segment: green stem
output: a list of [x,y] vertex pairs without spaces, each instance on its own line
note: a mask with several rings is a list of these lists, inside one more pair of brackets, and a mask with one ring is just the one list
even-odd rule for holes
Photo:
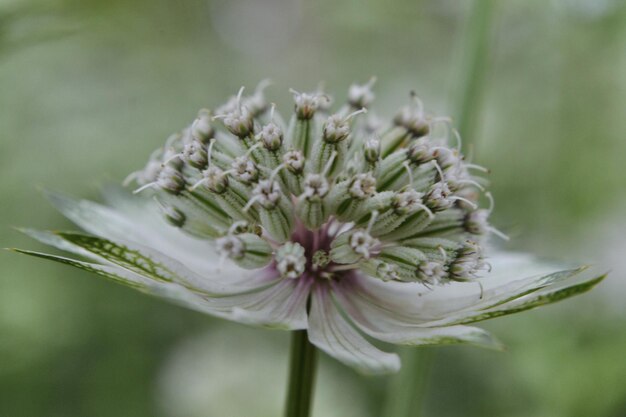
[[285,413],[285,417],[309,417],[311,413],[316,372],[317,352],[315,347],[309,342],[306,329],[292,332],[289,376],[288,383]]

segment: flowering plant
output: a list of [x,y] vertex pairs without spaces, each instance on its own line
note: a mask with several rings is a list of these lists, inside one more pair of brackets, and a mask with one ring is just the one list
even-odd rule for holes
[[487,332],[468,324],[526,310],[586,292],[605,277],[582,272],[585,268],[560,270],[522,254],[483,253],[488,235],[503,235],[487,222],[494,205],[483,175],[488,171],[465,160],[460,152],[460,139],[449,120],[427,114],[416,96],[387,124],[368,111],[374,98],[371,83],[350,86],[347,102],[331,113],[333,99],[324,92],[303,93],[292,91],[295,109],[288,122],[266,101],[262,86],[248,97],[242,91],[213,112],[201,110],[189,127],[167,139],[165,146],[152,154],[145,168],[131,175],[127,180],[139,184],[133,195],[117,188],[105,191],[108,206],[49,193],[50,199],[60,211],[88,233],[24,231],[35,239],[76,255],[78,259],[23,250],[19,252],[65,263],[201,312],[239,322],[289,330],[306,330],[310,343],[335,358],[366,373],[395,372],[401,367],[398,356],[375,347],[366,337],[397,344],[427,345],[464,343],[498,349],[502,345]]

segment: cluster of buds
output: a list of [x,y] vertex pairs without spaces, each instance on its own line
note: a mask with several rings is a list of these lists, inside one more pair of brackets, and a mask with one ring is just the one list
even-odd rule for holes
[[[489,266],[483,258],[481,247],[485,237],[492,232],[500,234],[487,223],[494,201],[485,189],[484,169],[465,161],[460,151],[460,138],[448,119],[429,115],[414,93],[408,105],[402,107],[389,125],[380,122],[371,109],[374,100],[373,79],[365,84],[351,86],[344,104],[332,112],[329,94],[318,92],[303,93],[292,90],[294,109],[290,118],[284,119],[264,97],[265,82],[250,96],[245,96],[243,88],[214,112],[203,109],[189,126],[169,138],[163,148],[153,153],[146,168],[128,177],[139,185],[135,192],[152,193],[169,223],[198,238],[213,240],[220,255],[247,269],[273,268],[286,278],[341,279],[342,275],[358,270],[386,281],[420,282],[427,286],[474,279]],[[485,200],[489,207],[479,208]]]

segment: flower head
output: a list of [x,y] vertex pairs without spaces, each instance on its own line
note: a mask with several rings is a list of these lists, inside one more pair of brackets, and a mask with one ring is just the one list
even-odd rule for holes
[[[325,93],[300,93],[292,90],[295,108],[287,126],[264,98],[264,85],[247,98],[240,92],[215,111],[201,110],[195,120],[150,157],[146,168],[128,177],[137,184],[135,195],[108,191],[109,207],[51,194],[55,206],[90,234],[27,231],[32,237],[85,258],[80,260],[24,251],[34,255],[67,263],[200,311],[235,321],[287,329],[307,329],[311,342],[335,358],[369,373],[395,371],[400,367],[398,356],[381,351],[366,340],[364,335],[387,342],[414,345],[465,343],[495,348],[500,345],[489,333],[466,324],[539,306],[587,290],[602,278],[585,278],[571,283],[567,280],[583,270],[556,271],[523,255],[485,255],[483,244],[491,233],[502,235],[488,223],[494,201],[486,190],[482,169],[466,161],[460,151],[456,133],[447,120],[429,115],[415,95],[389,124],[371,123],[363,113],[373,106],[372,82],[350,87],[346,104],[328,117],[331,101]],[[526,271],[531,277],[515,278]]]

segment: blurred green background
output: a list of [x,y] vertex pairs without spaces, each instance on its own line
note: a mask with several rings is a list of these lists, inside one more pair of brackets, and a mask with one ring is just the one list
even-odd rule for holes
[[[465,61],[471,1],[435,0],[340,1],[236,0],[167,1],[77,0],[22,1],[0,0],[0,246],[39,247],[11,229],[11,225],[67,229],[70,225],[46,203],[37,188],[46,187],[96,199],[100,183],[121,181],[129,172],[142,166],[151,150],[159,146],[169,134],[190,122],[200,107],[214,107],[244,84],[250,88],[267,76],[275,81],[267,94],[283,108],[291,103],[287,88],[313,90],[320,80],[339,97],[353,81],[363,82],[376,74],[377,111],[387,116],[406,101],[408,90],[415,89],[431,112],[453,114],[468,70]],[[492,189],[498,203],[494,223],[512,237],[507,249],[530,251],[552,259],[598,263],[613,271],[608,280],[591,294],[545,309],[484,324],[510,347],[504,354],[463,347],[441,348],[432,358],[420,416],[626,417],[626,256],[626,136],[626,2],[622,0],[494,0],[486,55],[480,67],[484,82],[471,103],[477,114],[470,136],[475,161],[491,168]],[[286,378],[287,334],[253,329],[212,319],[155,300],[73,269],[0,252],[0,417],[64,416],[267,417],[280,415]],[[389,378],[365,378],[324,357],[318,381],[315,417],[380,416]]]

